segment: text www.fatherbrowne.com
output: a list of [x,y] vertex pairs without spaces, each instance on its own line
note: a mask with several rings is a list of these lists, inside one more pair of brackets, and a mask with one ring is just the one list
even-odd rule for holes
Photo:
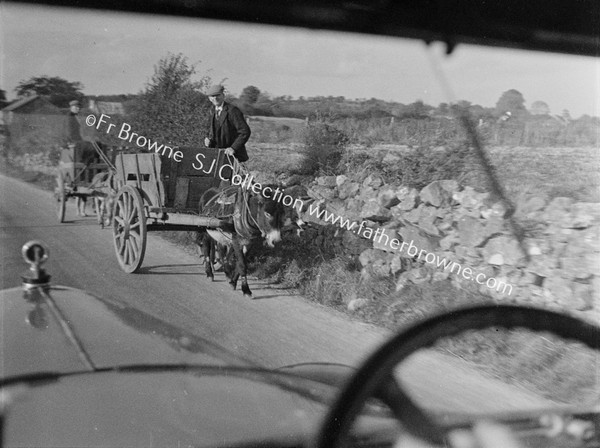
[[512,295],[513,285],[499,280],[493,277],[488,277],[483,273],[477,273],[467,266],[463,268],[461,264],[456,262],[452,262],[433,253],[419,248],[414,245],[414,241],[401,241],[386,234],[384,229],[379,228],[375,230],[366,226],[366,221],[358,223],[329,212],[324,208],[320,208],[318,203],[312,203],[309,207],[309,214],[339,227],[357,234],[365,238],[381,243],[395,252],[405,252],[411,258],[417,257],[417,260],[423,260],[427,263],[460,276],[465,279],[478,283],[496,291]]

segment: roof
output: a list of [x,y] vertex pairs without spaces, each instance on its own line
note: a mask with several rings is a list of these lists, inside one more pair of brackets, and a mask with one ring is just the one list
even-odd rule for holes
[[32,94],[34,95],[28,96],[19,100],[15,101],[4,108],[1,110],[7,112],[13,111],[37,99],[39,99],[45,101],[43,98],[36,94]]

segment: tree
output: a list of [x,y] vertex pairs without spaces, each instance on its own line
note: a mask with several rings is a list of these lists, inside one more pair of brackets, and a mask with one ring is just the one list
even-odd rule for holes
[[537,100],[539,101],[534,101],[531,106],[531,110],[530,111],[532,115],[549,115],[550,113],[550,109],[547,103],[546,102]]
[[195,66],[189,64],[186,57],[181,54],[170,54],[162,58],[154,68],[154,73],[150,80],[136,102],[132,115],[128,119],[135,132],[149,139],[169,145],[196,145],[203,140],[207,132],[211,106],[204,92],[211,83],[210,77],[202,76],[197,82],[192,79],[196,72]]
[[240,96],[240,100],[245,104],[252,105],[257,102],[261,92],[257,87],[253,86],[246,86],[243,90]]
[[508,112],[515,116],[521,115],[526,112],[525,104],[525,100],[522,94],[518,90],[512,89],[503,93],[496,104],[496,112],[497,116],[501,116]]
[[561,118],[567,122],[572,121],[572,118],[570,113],[567,109],[563,109],[562,113],[561,114]]
[[34,94],[48,96],[51,103],[59,107],[68,107],[70,101],[76,99],[82,101],[84,96],[81,90],[85,87],[79,82],[71,82],[59,77],[54,77],[42,76],[40,77],[33,77],[28,80],[24,80],[20,82],[15,90],[19,97],[26,97]]

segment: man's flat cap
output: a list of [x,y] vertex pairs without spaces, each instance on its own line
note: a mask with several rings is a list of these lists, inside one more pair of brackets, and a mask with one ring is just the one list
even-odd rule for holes
[[81,103],[77,100],[73,100],[69,102],[69,106],[77,106],[81,107]]
[[224,88],[223,86],[219,84],[220,85],[214,85],[209,88],[207,94],[209,96],[215,96],[223,93],[224,92]]

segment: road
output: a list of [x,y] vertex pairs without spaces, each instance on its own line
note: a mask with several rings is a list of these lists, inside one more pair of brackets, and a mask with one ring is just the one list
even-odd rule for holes
[[[320,306],[254,279],[250,279],[255,299],[244,298],[240,291],[232,291],[220,272],[213,283],[205,278],[198,258],[153,234],[149,235],[146,254],[141,272],[137,274],[127,274],[121,271],[115,256],[109,229],[100,229],[93,217],[80,218],[75,216],[75,205],[69,201],[67,208],[67,223],[59,224],[55,216],[52,194],[11,178],[0,176],[0,280],[2,288],[18,286],[25,267],[20,254],[21,245],[31,239],[43,240],[50,248],[50,259],[46,267],[52,278],[52,282],[86,290],[94,295],[120,301],[193,333],[257,364],[274,367],[304,362],[332,362],[357,365],[390,334],[385,330],[351,320],[348,316]],[[452,386],[446,389],[456,398],[469,397],[470,405],[492,402],[504,409],[529,407],[548,404],[532,394],[479,375],[449,357],[437,356],[414,361],[406,370],[419,395],[435,390],[436,394],[443,393],[445,381]],[[444,379],[440,378],[439,371],[444,371]]]

